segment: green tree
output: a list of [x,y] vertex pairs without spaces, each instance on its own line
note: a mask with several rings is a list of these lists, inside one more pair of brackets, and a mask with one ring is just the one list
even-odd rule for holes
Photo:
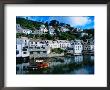
[[54,52],[60,54],[64,52],[64,50],[60,48],[54,48],[56,49],[52,49],[51,52]]

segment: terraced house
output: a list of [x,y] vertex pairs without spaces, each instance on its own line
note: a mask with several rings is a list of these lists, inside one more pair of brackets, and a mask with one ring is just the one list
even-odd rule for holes
[[22,38],[17,38],[16,41],[16,55],[17,59],[20,58],[27,58],[31,57],[29,58],[35,57],[33,58],[40,57],[49,57],[49,53],[50,54],[52,49],[59,48],[60,48],[67,51],[68,54],[77,55],[81,55],[86,52],[87,53],[93,53],[94,49],[94,42],[89,40],[86,41],[88,42],[85,42],[81,40],[70,40],[72,41],[64,40],[55,40],[57,41],[49,40],[29,39],[26,37],[20,37]]

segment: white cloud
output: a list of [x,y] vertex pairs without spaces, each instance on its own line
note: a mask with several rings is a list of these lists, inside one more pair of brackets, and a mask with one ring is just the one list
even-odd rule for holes
[[88,17],[82,17],[78,16],[80,17],[70,17],[71,23],[73,23],[73,26],[83,26],[87,24],[91,23],[91,19]]

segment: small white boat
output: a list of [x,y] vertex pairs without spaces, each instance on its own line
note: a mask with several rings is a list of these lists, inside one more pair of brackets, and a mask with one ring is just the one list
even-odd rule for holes
[[43,62],[43,60],[36,60],[36,62]]

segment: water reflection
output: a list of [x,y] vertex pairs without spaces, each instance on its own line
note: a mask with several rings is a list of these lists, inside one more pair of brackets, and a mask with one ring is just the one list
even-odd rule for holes
[[[40,63],[39,67],[36,67],[36,64],[32,66],[29,62],[27,63],[25,63],[17,64],[16,68],[17,67],[16,71],[18,71],[15,73],[20,74],[94,74],[94,56],[88,55],[84,56],[69,56],[59,57],[55,57],[49,58],[45,60],[45,64],[43,64],[41,65]],[[30,69],[27,67],[31,66]],[[45,65],[45,69],[44,67]]]

